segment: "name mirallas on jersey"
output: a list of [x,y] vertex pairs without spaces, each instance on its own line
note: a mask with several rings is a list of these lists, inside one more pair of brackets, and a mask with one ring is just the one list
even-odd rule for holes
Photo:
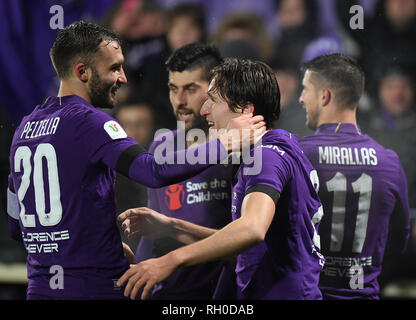
[[356,166],[367,165],[376,166],[378,163],[378,161],[375,148],[369,148],[363,147],[359,148],[355,147],[353,148],[349,147],[329,146],[318,146],[319,164],[340,165],[345,165]]

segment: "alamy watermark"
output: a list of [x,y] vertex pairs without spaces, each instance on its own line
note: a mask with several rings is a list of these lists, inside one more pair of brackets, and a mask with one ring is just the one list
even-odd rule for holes
[[364,10],[362,6],[358,5],[354,5],[350,7],[349,13],[354,15],[350,18],[349,25],[352,30],[361,29],[361,30],[364,29]]
[[49,12],[51,14],[53,14],[54,15],[50,18],[49,23],[50,28],[54,30],[57,29],[63,29],[64,27],[64,10],[62,6],[60,5],[54,5],[50,7]]
[[52,290],[56,290],[58,289],[63,290],[64,288],[64,271],[62,266],[58,265],[52,265],[49,270],[49,273],[54,275],[50,278],[49,283],[49,285]]
[[[185,131],[185,121],[177,121],[177,126],[176,137],[173,131],[166,129],[159,129],[155,134],[154,141],[159,143],[154,150],[155,161],[159,164],[188,164],[192,165],[199,164],[244,164],[243,170],[243,174],[248,175],[256,175],[261,172],[262,166],[262,148],[271,148],[274,146],[262,145],[262,138],[259,139],[254,146],[250,146],[250,137],[253,132],[249,129],[236,129],[228,130],[222,129],[218,130],[214,129],[210,129],[208,133],[199,128],[195,128]],[[219,154],[218,144],[214,141],[220,137],[231,145],[232,151],[230,154]],[[276,152],[282,155],[282,151],[277,147]],[[186,148],[187,144],[191,144],[189,148]]]
[[[55,30],[56,29],[64,29],[64,8],[60,5],[55,5],[50,6],[49,12],[52,16],[49,21],[49,25],[51,29]],[[349,8],[349,13],[353,15],[350,19],[349,25],[352,30],[360,29],[364,29],[364,10],[362,6],[358,5],[354,5]]]
[[360,289],[361,291],[364,287],[364,271],[362,266],[360,265],[354,265],[350,267],[351,278],[349,282],[349,285],[351,289],[355,290]]

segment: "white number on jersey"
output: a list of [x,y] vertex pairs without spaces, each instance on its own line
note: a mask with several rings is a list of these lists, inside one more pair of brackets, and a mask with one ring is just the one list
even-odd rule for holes
[[[342,245],[344,238],[344,231],[346,207],[347,183],[346,176],[339,172],[338,171],[333,178],[326,183],[328,191],[334,193],[334,198],[332,212],[331,237],[330,240],[330,251],[335,252],[341,251]],[[356,181],[352,183],[352,188],[355,193],[359,193],[358,211],[352,249],[352,253],[361,253],[366,235],[371,198],[372,188],[372,177],[364,173]]]
[[[323,216],[323,208],[324,207],[320,206],[317,212],[313,215],[312,219],[312,223],[314,228],[313,243],[316,247],[320,249],[320,237],[316,230],[316,226],[321,220]],[[316,193],[318,193],[319,189],[319,178],[316,170],[312,170],[310,173],[310,179],[315,189]]]
[[[50,144],[44,143],[37,146],[33,159],[34,166],[33,175],[33,182],[35,198],[35,206],[39,221],[42,226],[53,226],[58,224],[62,218],[62,205],[60,199],[60,188],[56,153],[54,147]],[[31,176],[32,170],[31,161],[32,153],[28,146],[21,146],[16,151],[14,158],[15,173],[22,172],[21,163],[23,167],[23,172],[21,184],[18,190],[18,198],[20,205],[20,218],[24,227],[36,227],[35,216],[32,214],[27,214],[23,201],[31,182]],[[47,163],[50,204],[50,213],[45,213],[45,195],[43,173],[43,168],[42,163],[44,157]]]

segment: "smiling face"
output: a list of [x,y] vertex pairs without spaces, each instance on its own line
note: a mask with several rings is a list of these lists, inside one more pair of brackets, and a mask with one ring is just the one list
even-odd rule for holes
[[207,97],[208,82],[202,79],[201,74],[202,76],[203,69],[197,69],[192,71],[174,72],[169,72],[169,95],[175,116],[180,121],[185,121],[185,130],[196,128],[207,129],[207,125],[205,119],[200,115],[200,111],[203,104]]
[[302,87],[303,89],[299,101],[305,109],[307,114],[306,117],[306,126],[314,131],[317,127],[320,114],[320,109],[318,97],[318,90],[312,81],[312,73],[308,69],[305,73],[302,83]]
[[[215,129],[217,130],[226,128],[229,121],[234,118],[238,117],[242,112],[233,112],[230,108],[228,104],[218,93],[215,89],[215,77],[211,82],[208,88],[208,98],[203,105],[201,109],[201,115],[204,116],[207,122],[210,129]],[[242,108],[238,110],[243,110]]]
[[91,76],[87,84],[87,88],[92,106],[103,108],[113,108],[117,102],[116,98],[116,94],[121,85],[127,83],[127,80],[122,66],[124,59],[120,45],[114,41],[103,41],[100,46],[95,58],[95,63],[90,67],[91,71]]

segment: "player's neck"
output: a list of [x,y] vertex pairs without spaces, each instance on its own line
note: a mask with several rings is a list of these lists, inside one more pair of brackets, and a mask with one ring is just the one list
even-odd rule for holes
[[318,123],[318,126],[329,123],[346,123],[357,124],[356,115],[356,109],[342,108],[328,108],[328,109],[321,113]]
[[91,103],[90,98],[85,88],[84,88],[77,86],[72,85],[69,83],[65,81],[61,81],[59,90],[57,96],[60,97],[72,95],[77,95],[85,100],[90,103]]

